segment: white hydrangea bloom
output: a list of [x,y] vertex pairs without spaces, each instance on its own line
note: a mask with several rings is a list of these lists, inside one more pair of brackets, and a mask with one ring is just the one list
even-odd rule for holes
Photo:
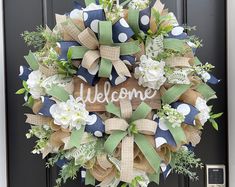
[[198,97],[196,101],[196,106],[195,106],[199,111],[200,113],[198,115],[199,120],[202,125],[204,125],[210,117],[210,113],[211,109],[207,104],[206,100],[205,100],[200,97]]
[[31,94],[34,99],[38,99],[42,96],[46,94],[44,89],[45,88],[41,87],[41,84],[46,77],[43,73],[38,70],[34,71],[32,71],[29,75],[27,82],[26,82],[28,86],[30,94]]
[[52,116],[54,119],[54,123],[63,127],[61,128],[69,128],[71,131],[74,127],[75,128],[78,130],[80,129],[82,125],[86,125],[88,121],[89,117],[89,112],[85,109],[85,105],[81,100],[80,98],[74,99],[73,96],[70,96],[70,99],[66,102],[62,102],[55,104],[50,108],[50,112]]
[[138,67],[135,68],[135,73],[134,75],[137,80],[138,78],[138,83],[144,87],[146,87],[158,90],[164,83],[166,80],[165,76],[164,78],[165,73],[164,71],[165,63],[164,61],[158,62],[160,61],[151,60],[153,59],[149,58],[144,55],[142,55],[140,61],[141,59],[141,61]]

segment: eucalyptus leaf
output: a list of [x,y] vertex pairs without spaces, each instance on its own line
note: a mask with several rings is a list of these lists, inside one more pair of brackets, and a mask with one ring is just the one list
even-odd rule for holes
[[15,94],[20,95],[20,94],[24,94],[26,90],[24,89],[26,88],[22,88],[18,90]]

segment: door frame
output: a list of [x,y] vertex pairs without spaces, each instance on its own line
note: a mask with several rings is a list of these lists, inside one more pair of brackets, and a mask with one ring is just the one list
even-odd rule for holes
[[3,2],[4,1],[0,0],[0,144],[1,142],[0,149],[0,186],[5,187],[7,187],[7,156],[6,139],[6,118],[5,91],[5,68],[4,63],[5,65],[4,58],[4,31],[3,10]]
[[235,135],[234,137],[235,129],[235,124],[234,126],[235,118],[235,100],[233,99],[235,94],[235,82],[234,84],[235,76],[235,38],[234,34],[235,30],[235,23],[234,25],[235,17],[234,11],[235,9],[235,1],[233,0],[227,0],[227,37],[227,43],[228,49],[227,47],[228,59],[228,76],[228,106],[228,124],[229,130],[228,134],[229,142],[229,182],[232,187],[235,183],[235,177],[234,179],[235,173],[235,145],[234,147],[235,139]]

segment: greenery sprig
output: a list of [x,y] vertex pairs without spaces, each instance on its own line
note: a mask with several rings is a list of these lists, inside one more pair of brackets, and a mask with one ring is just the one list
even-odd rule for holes
[[198,180],[198,177],[195,171],[192,170],[199,168],[200,169],[202,169],[204,167],[202,163],[200,158],[196,158],[195,154],[191,151],[186,150],[182,148],[177,152],[173,153],[172,154],[172,159],[171,164],[173,172],[187,176],[193,181]]

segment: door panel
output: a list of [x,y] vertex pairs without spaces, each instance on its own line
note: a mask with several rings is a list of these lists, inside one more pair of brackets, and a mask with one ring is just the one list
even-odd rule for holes
[[[226,16],[225,18],[226,10],[226,1],[202,0],[187,0],[187,17],[188,25],[192,26],[196,25],[197,27],[196,35],[203,39],[203,48],[199,49],[197,52],[198,57],[204,62],[208,62],[216,66],[214,73],[221,81],[219,84],[213,87],[217,93],[218,99],[213,101],[214,109],[212,110],[216,113],[220,112],[224,112],[224,114],[218,121],[219,127],[219,131],[217,132],[212,128],[210,124],[206,125],[202,135],[202,139],[201,143],[197,146],[196,150],[196,154],[202,159],[203,163],[210,164],[226,164],[228,160],[228,151],[227,147],[228,143],[227,138],[227,104],[227,86],[226,88],[227,81],[226,74],[227,76],[226,67]],[[203,171],[199,171],[199,176],[201,180],[197,182],[190,183],[190,187],[194,187],[203,186],[204,184],[205,173]]]
[[29,186],[39,187],[46,186],[46,178],[45,161],[41,160],[38,156],[35,156],[30,153],[35,142],[26,140],[25,134],[29,127],[24,123],[25,121],[24,113],[29,112],[26,109],[22,110],[23,99],[14,94],[21,86],[21,82],[17,77],[20,64],[26,64],[23,57],[28,51],[20,35],[25,30],[30,30],[35,29],[36,25],[42,24],[42,3],[38,0],[26,0],[16,1],[8,0],[4,2],[5,14],[5,53],[6,61],[5,65],[6,69],[6,74],[7,118],[7,127],[8,159],[8,177],[9,186],[14,187],[31,187]]
[[[31,30],[35,29],[36,25],[46,24],[52,28],[55,24],[54,13],[62,14],[72,9],[73,4],[73,0],[5,0],[4,6],[5,8],[5,29],[6,51],[6,69],[7,91],[8,150],[9,182],[9,187],[32,187],[53,187],[58,172],[58,168],[45,169],[45,161],[41,160],[40,156],[31,155],[30,151],[33,145],[33,141],[27,141],[24,135],[28,128],[25,124],[23,114],[27,112],[26,109],[22,110],[23,99],[13,94],[20,86],[20,82],[17,78],[19,64],[25,64],[23,57],[28,51],[23,41],[19,36],[24,30]],[[197,25],[197,29],[196,34],[203,38],[204,48],[198,50],[198,56],[203,62],[207,61],[217,66],[215,73],[222,81],[216,89],[219,99],[214,103],[216,112],[224,111],[225,115],[220,120],[220,130],[217,134],[210,125],[205,126],[202,141],[196,149],[196,154],[203,159],[203,162],[207,164],[227,164],[227,121],[226,72],[225,11],[225,1],[203,0],[161,0],[166,6],[169,10],[174,12],[180,24],[187,24],[191,26]],[[198,171],[200,182],[191,183],[186,177],[171,174],[165,182],[162,177],[160,187],[205,187],[204,182],[204,171]],[[78,180],[69,182],[63,186],[68,187],[83,186]],[[157,185],[151,184],[152,187]]]

